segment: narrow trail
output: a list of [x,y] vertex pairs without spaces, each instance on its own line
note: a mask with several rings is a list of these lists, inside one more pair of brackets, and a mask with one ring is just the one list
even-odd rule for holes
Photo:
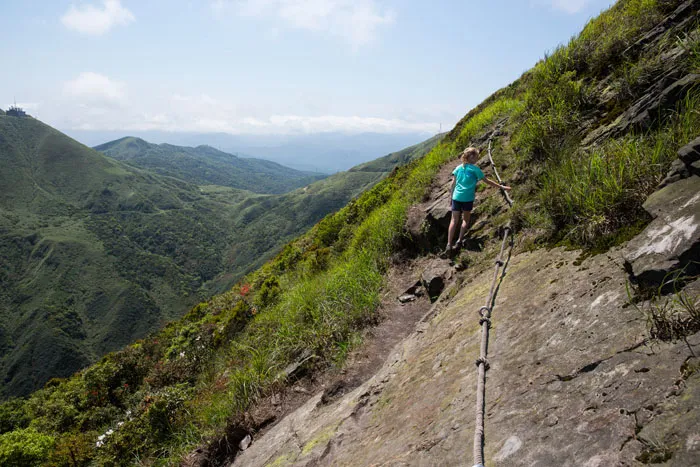
[[[364,331],[361,344],[351,351],[342,369],[329,369],[318,374],[302,375],[287,387],[261,401],[247,414],[248,424],[259,428],[252,433],[252,443],[265,442],[265,436],[289,415],[298,410],[303,410],[303,406],[320,395],[317,404],[321,406],[333,403],[375,377],[397,345],[427,322],[448,304],[469,272],[459,272],[454,269],[455,263],[449,259],[443,259],[433,252],[413,259],[396,261],[387,274],[387,282],[378,312],[378,323]],[[422,273],[427,270],[444,270],[444,288],[440,298],[432,304],[425,293],[420,294],[416,299],[402,304],[397,298],[420,283]],[[424,211],[441,202],[449,204],[451,174],[457,159],[444,165],[435,177],[428,201],[413,207]],[[495,282],[488,301],[493,304],[497,290]],[[248,465],[241,459],[237,459],[229,465]],[[488,159],[482,159],[482,164],[494,161],[489,153]],[[492,190],[479,196],[495,196]],[[478,321],[480,316],[475,313],[474,318]],[[184,465],[197,465],[195,462]]]

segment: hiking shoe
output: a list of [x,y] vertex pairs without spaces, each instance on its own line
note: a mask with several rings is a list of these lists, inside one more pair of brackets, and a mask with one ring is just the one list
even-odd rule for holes
[[439,254],[440,258],[445,259],[449,259],[453,257],[454,251],[453,247],[449,246],[447,246],[444,251]]

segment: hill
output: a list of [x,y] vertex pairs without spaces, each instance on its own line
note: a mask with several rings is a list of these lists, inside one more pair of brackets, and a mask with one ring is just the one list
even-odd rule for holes
[[[288,241],[380,180],[387,172],[341,173],[284,195],[261,195],[238,189],[212,185],[200,187],[174,177],[159,175],[109,158],[82,145],[33,118],[1,117],[0,124],[0,256],[2,263],[0,270],[0,346],[3,350],[0,360],[0,396],[27,394],[44,384],[49,378],[67,376],[99,358],[102,354],[119,348],[179,317],[193,304],[227,288],[244,273],[258,267]],[[147,142],[122,140],[119,147],[129,147],[130,143],[151,147]],[[278,169],[277,164],[262,162],[258,166]],[[266,180],[274,185],[274,174],[265,175]],[[214,151],[215,156],[226,159],[231,156]]]
[[194,186],[173,178],[158,177],[109,159],[63,135],[35,119],[0,116],[0,162],[3,167],[0,177],[0,281],[3,291],[0,303],[5,351],[0,362],[3,394],[26,394],[53,376],[66,376],[108,351],[118,348],[175,318],[189,305],[207,294],[204,285],[224,270],[223,254],[233,239],[232,211],[236,198],[214,200]]
[[[333,215],[327,217],[225,293],[194,306],[184,318],[65,380],[52,382],[26,400],[10,400],[0,408],[0,454],[28,463],[151,463],[197,465],[363,465],[384,464],[463,465],[473,433],[478,326],[492,331],[486,410],[486,465],[696,465],[700,460],[697,437],[700,380],[697,258],[700,230],[698,160],[700,156],[699,23],[697,1],[620,1],[517,80],[470,111],[427,155],[400,168]],[[495,189],[480,189],[467,249],[450,263],[433,255],[444,245],[448,177],[457,155],[467,144],[487,149],[490,141],[501,176],[513,186],[514,208],[509,208]],[[376,375],[365,378],[341,367],[376,355],[356,353],[390,305],[402,310],[394,298],[407,290],[429,310],[413,334],[394,349],[381,349],[388,359]],[[418,282],[449,284],[448,290],[418,293]],[[518,236],[510,246],[500,238],[508,222]],[[497,300],[488,302],[490,321],[478,319],[491,289]]]
[[187,147],[165,144],[155,145],[135,137],[127,137],[100,145],[93,148],[110,157],[159,174],[174,177],[198,185],[217,185],[247,190],[256,193],[281,194],[306,185],[325,177],[325,175],[295,170],[267,160],[248,158],[241,158],[215,149],[209,146]]

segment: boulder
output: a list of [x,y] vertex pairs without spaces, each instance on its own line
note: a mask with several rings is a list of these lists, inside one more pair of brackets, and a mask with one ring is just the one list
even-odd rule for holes
[[697,138],[681,148],[678,152],[679,159],[683,161],[683,163],[687,165],[691,165],[696,162],[700,161],[700,137]]
[[644,230],[627,244],[623,253],[626,263],[626,268],[634,280],[646,287],[673,286],[674,273],[682,271],[685,276],[695,274],[698,269],[697,259],[700,254],[700,177],[693,176],[671,184],[653,193],[642,206],[655,218]]
[[[700,74],[690,74],[680,79],[676,80],[665,86],[662,91],[658,94],[652,90],[640,99],[631,107],[621,115],[617,122],[617,133],[623,133],[632,128],[641,129],[647,129],[657,122],[664,112],[673,109],[680,100],[684,98],[688,91],[700,82]],[[665,85],[670,77],[669,75],[660,81],[659,85]]]
[[414,206],[409,209],[405,227],[412,246],[420,251],[429,251],[437,247],[442,247],[446,243],[447,233],[451,216],[450,211],[450,202],[449,195],[446,190],[438,196],[436,200],[426,206]]
[[588,134],[582,142],[582,146],[588,146],[607,137],[613,137],[627,132],[634,129],[645,130],[659,122],[661,117],[667,112],[674,109],[679,101],[683,99],[689,90],[700,83],[700,74],[690,74],[678,79],[678,70],[672,70],[656,81],[654,85],[649,88],[645,94],[626,110],[609,125],[597,128]]
[[660,189],[681,179],[690,177],[692,174],[699,175],[700,163],[700,137],[687,144],[678,151],[679,158],[674,160],[667,175],[657,188]]
[[448,274],[449,269],[443,266],[435,265],[428,268],[421,274],[421,280],[431,300],[432,301],[436,300],[439,296],[444,288],[445,284],[445,280]]
[[687,178],[691,175],[689,168],[683,162],[680,158],[673,161],[673,162],[666,176],[659,185],[656,189],[660,189],[666,186],[676,182],[682,179]]

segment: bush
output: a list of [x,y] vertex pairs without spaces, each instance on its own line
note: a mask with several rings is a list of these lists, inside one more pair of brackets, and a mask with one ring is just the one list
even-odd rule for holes
[[50,436],[40,433],[32,428],[27,428],[14,431],[0,435],[0,465],[8,467],[24,467],[40,465],[46,458],[49,451],[54,443],[54,438]]
[[31,419],[25,408],[25,400],[14,398],[0,404],[0,434],[27,427]]

